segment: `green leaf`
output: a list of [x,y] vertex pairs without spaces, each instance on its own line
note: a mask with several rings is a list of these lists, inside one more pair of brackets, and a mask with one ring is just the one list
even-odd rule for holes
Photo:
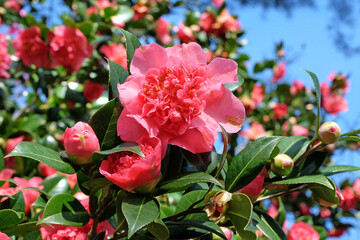
[[312,139],[310,144],[312,144],[318,137],[319,136],[318,131],[320,124],[320,111],[321,95],[321,91],[319,81],[316,75],[310,71],[304,70],[311,78],[313,81],[315,88],[316,98],[317,112],[315,125],[316,123],[315,129],[315,133],[313,139]]
[[253,218],[255,222],[256,227],[267,237],[272,240],[287,240],[287,237],[281,227],[276,220],[275,220],[265,212],[255,209],[254,208]]
[[107,59],[109,66],[109,87],[108,85],[109,93],[109,100],[117,97],[120,100],[119,95],[117,87],[118,84],[123,84],[129,75],[127,71],[121,65],[114,62],[108,59]]
[[128,70],[130,73],[130,65],[134,55],[136,49],[140,47],[141,45],[141,44],[137,37],[133,34],[123,29],[119,28],[119,29],[125,37],[126,39],[126,49],[128,65]]
[[321,185],[330,189],[333,189],[333,185],[329,182],[328,178],[322,175],[306,175],[308,176],[303,176],[296,178],[282,180],[274,182],[272,183],[275,184],[283,184],[287,185],[302,184],[317,184]]
[[348,136],[346,137],[341,138],[337,141],[349,141],[360,142],[360,137],[358,136]]
[[46,178],[42,183],[42,184],[44,187],[44,192],[48,193],[50,196],[54,196],[59,194],[64,193],[69,189],[69,184],[68,184],[66,176],[60,174],[56,174]]
[[142,152],[138,144],[137,143],[129,142],[125,142],[111,149],[97,152],[94,154],[104,155],[108,155],[113,153],[126,151],[131,152],[137,154],[142,157],[146,157],[145,156]]
[[342,134],[341,137],[346,136],[348,136],[360,134],[360,129],[359,129],[352,131]]
[[121,208],[124,199],[126,195],[126,192],[123,190],[122,190],[118,192],[116,199],[116,205],[117,221],[118,227],[117,225],[116,232],[120,232],[123,230],[127,229],[127,223],[124,215],[122,211],[122,206]]
[[277,145],[284,137],[263,137],[257,139],[251,143],[234,158],[231,163],[228,169],[227,174],[225,181],[225,189],[230,192],[234,192],[249,184],[261,171],[270,158],[272,153]]
[[99,141],[100,147],[101,150],[105,150],[113,147],[120,143],[120,139],[117,135],[117,121],[120,114],[118,112],[116,108],[116,101],[117,100],[113,99],[101,107],[98,111],[93,114],[88,123],[94,131]]
[[307,138],[302,136],[290,136],[281,141],[277,146],[280,149],[280,153],[286,154],[292,158],[293,160],[296,156],[301,155],[305,152],[309,142]]
[[89,221],[90,217],[87,211],[77,199],[73,196],[69,194],[58,194],[50,199],[46,205],[44,211],[43,215],[40,221],[41,224],[58,224],[70,226],[82,226],[86,225]]
[[51,167],[60,172],[68,174],[72,174],[76,172],[75,171],[70,164],[65,162],[60,158],[59,153],[53,150],[32,142],[27,142],[25,141],[20,143],[15,147],[11,153],[6,156],[7,157],[16,156],[20,156],[30,158],[43,163],[46,165]]
[[203,172],[196,172],[194,173],[190,173],[185,175],[177,176],[177,177],[165,182],[161,184],[160,189],[167,192],[175,192],[185,190],[189,187],[197,183],[201,183],[204,182],[216,184],[216,185],[221,186],[221,185],[215,178],[208,174]]
[[332,165],[334,166],[329,166],[325,168],[322,170],[322,174],[326,176],[329,176],[341,173],[347,172],[351,172],[360,171],[360,169],[359,167],[343,165]]
[[330,205],[333,204],[337,204],[339,201],[339,199],[336,193],[336,186],[331,179],[327,178],[328,182],[332,185],[332,188],[331,189],[318,184],[311,184],[310,186],[310,190],[312,191],[314,199],[317,201],[320,199],[324,202],[330,203]]
[[219,226],[216,224],[212,222],[198,219],[193,219],[195,220],[184,220],[177,222],[173,221],[169,222],[167,222],[168,227],[173,226],[179,227],[182,226],[187,226],[196,228],[208,231],[213,233],[225,240],[227,239],[226,237]]
[[325,160],[328,154],[327,152],[323,152],[318,151],[311,153],[301,164],[299,168],[300,174],[300,176],[306,175],[310,175],[314,173],[321,167]]
[[129,227],[128,232],[128,239],[136,232],[142,228],[155,220],[159,215],[159,207],[157,204],[155,199],[147,196],[128,195],[124,200],[122,204],[122,211],[125,217]]
[[113,183],[106,178],[102,177],[104,178],[99,178],[91,179],[83,183],[82,186],[94,193],[100,189],[108,186],[113,185]]
[[25,206],[24,197],[22,191],[19,191],[19,192],[15,194],[10,198],[8,198],[4,201],[0,203],[0,208],[3,209],[11,209],[17,212],[25,212]]
[[94,240],[104,240],[106,235],[106,231],[103,231],[97,235]]
[[253,206],[251,200],[245,194],[237,193],[232,195],[232,199],[229,202],[229,207],[226,212],[227,215],[238,232],[242,239],[251,240],[256,240],[256,235],[255,230],[251,223],[252,208]]
[[116,17],[117,19],[115,20],[120,21],[126,23],[130,21],[134,15],[134,12],[131,7],[125,5],[121,5],[120,10],[117,12]]
[[4,155],[2,149],[0,149],[0,172],[3,168],[4,170]]
[[2,209],[4,210],[0,210],[0,230],[2,230],[5,228],[19,224],[23,219],[25,214],[17,212],[11,209]]
[[167,227],[164,223],[160,218],[157,218],[156,220],[147,225],[147,228],[150,233],[157,239],[161,240],[165,240],[169,239],[170,233]]
[[224,84],[225,88],[226,88],[231,91],[233,92],[234,91],[238,89],[244,82],[244,77],[243,79],[239,73],[237,73],[238,78],[238,82],[234,83],[226,83]]
[[[204,197],[207,192],[207,190],[195,190],[197,191],[192,191],[183,195],[179,202],[177,203],[176,207],[175,214],[185,211],[194,203],[204,198]],[[190,214],[185,217],[188,219],[203,219],[204,217],[207,218],[205,211],[204,213],[198,213]],[[194,206],[195,207],[199,207],[204,205],[204,204],[202,200],[201,202]]]
[[77,24],[76,23],[76,28],[78,28],[83,34],[87,36],[94,33],[96,31],[96,27],[95,27],[94,23],[88,20],[89,21],[84,21]]
[[33,222],[30,222],[19,224],[16,225],[8,228],[2,229],[1,231],[9,236],[16,235],[18,236],[23,234],[35,231],[40,229],[41,225],[39,225],[37,221]]

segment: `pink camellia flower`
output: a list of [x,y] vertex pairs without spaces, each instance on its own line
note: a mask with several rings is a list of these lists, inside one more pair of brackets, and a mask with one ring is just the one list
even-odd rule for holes
[[142,137],[138,142],[139,145],[145,157],[144,158],[135,153],[127,152],[118,152],[109,155],[107,160],[102,161],[100,168],[100,173],[119,187],[131,192],[135,192],[150,191],[155,185],[160,175],[162,155],[161,143],[159,139],[157,138]]
[[206,32],[208,34],[210,34],[212,31],[213,30],[212,25],[216,22],[216,18],[215,17],[212,13],[208,12],[203,12],[199,19],[199,24],[202,30]]
[[[5,180],[10,179],[15,171],[16,170],[5,168],[2,171],[1,169],[0,176],[0,180]],[[10,187],[9,182],[5,182],[1,187],[0,185],[0,189],[6,189]]]
[[85,98],[86,98],[88,102],[91,102],[99,98],[105,90],[105,88],[100,84],[89,80],[88,82],[87,80],[84,86],[84,90],[83,93]]
[[177,33],[179,40],[183,43],[187,43],[196,41],[196,39],[194,35],[193,36],[193,32],[190,27],[186,26],[181,22],[180,22],[178,27],[175,27],[174,29]]
[[295,124],[295,125],[292,126],[292,136],[303,136],[307,137],[309,134],[309,130],[306,128],[300,125]]
[[114,62],[115,62],[123,67],[127,70],[127,61],[126,48],[121,44],[112,43],[111,45],[105,45],[101,46],[100,51],[99,49],[100,53],[101,53],[105,55],[105,57]]
[[[26,136],[23,135],[15,138],[8,139],[6,143],[5,151],[5,155],[9,154],[20,142],[25,141],[32,141],[32,139]],[[15,162],[14,157],[9,157],[5,158],[5,166],[10,168],[14,168],[15,166]]]
[[286,71],[286,63],[284,62],[282,62],[277,65],[273,67],[273,71],[274,71],[271,81],[271,83],[276,83],[285,75]]
[[322,94],[321,103],[322,105],[325,110],[329,113],[335,116],[340,112],[346,112],[348,109],[348,105],[343,95],[338,94],[335,92],[331,92],[329,94],[323,95]]
[[240,135],[240,136],[248,138],[252,140],[254,140],[260,137],[266,136],[268,135],[261,124],[257,122],[253,122],[250,127],[250,128],[246,130],[241,132]]
[[96,6],[89,7],[86,12],[86,13],[89,17],[92,14],[98,14],[98,8],[100,11],[100,13],[103,13],[104,9],[108,7],[116,6],[116,2],[111,2],[108,0],[99,0],[94,2]]
[[360,199],[360,179],[356,179],[352,187],[355,192],[356,193],[358,198]]
[[[59,172],[52,168],[42,163],[39,163],[38,166],[38,168],[40,175],[44,177],[48,177],[57,174]],[[75,174],[67,174],[59,173],[66,176],[67,180],[67,181],[71,189],[76,185],[77,181],[77,175]]]
[[90,125],[86,123],[82,122],[78,122],[71,128],[66,128],[64,135],[64,147],[70,160],[76,164],[80,164],[81,165],[90,163],[92,160],[92,155],[94,152],[99,150],[99,142],[96,135]]
[[334,228],[327,231],[328,237],[332,237],[337,238],[341,236],[346,232],[347,232],[347,229],[343,227],[337,227],[339,228]]
[[277,217],[278,213],[278,208],[274,205],[272,203],[267,211],[267,214],[273,218],[275,219]]
[[301,91],[304,89],[304,83],[300,81],[296,80],[295,80],[290,88],[290,92],[292,95],[296,95]]
[[229,228],[225,227],[221,227],[223,226],[220,227],[223,232],[225,235],[227,240],[230,240],[232,238],[233,234],[233,233]]
[[134,12],[134,16],[133,16],[132,20],[135,21],[142,19],[143,19],[150,10],[150,8],[142,3],[138,3],[136,4],[131,7]]
[[261,102],[262,102],[265,96],[265,91],[263,87],[257,84],[255,84],[251,93],[251,98],[257,107]]
[[169,34],[170,32],[170,22],[167,21],[163,18],[161,17],[156,21],[155,26],[155,32],[157,37],[160,41],[161,43],[165,44],[169,44],[172,40],[172,39]]
[[225,0],[212,0],[212,4],[217,8],[221,7],[224,1]]
[[299,206],[300,213],[303,215],[311,215],[310,207],[305,203],[303,202],[301,202]]
[[228,32],[233,32],[238,31],[241,29],[241,25],[237,20],[237,19],[232,16],[227,9],[223,9],[219,15],[216,19],[216,22],[212,24],[212,33],[213,33],[218,37],[223,37]]
[[[34,188],[43,189],[43,185],[42,187],[41,184],[43,180],[41,177],[32,177],[31,179],[27,180],[21,178],[15,177],[14,176],[14,180],[18,185],[16,188],[17,192],[24,188],[32,187]],[[30,207],[36,200],[40,195],[40,192],[34,190],[28,189],[22,190],[22,192],[24,197],[25,207],[25,214],[26,214],[30,211]]]
[[263,190],[263,186],[265,178],[264,174],[262,173],[260,173],[254,180],[247,185],[236,192],[237,193],[241,193],[245,194],[251,198],[251,199],[255,199],[261,194]]
[[4,3],[4,7],[10,9],[11,9],[16,12],[19,12],[22,6],[24,1],[22,0],[6,0]]
[[67,71],[72,72],[78,71],[80,69],[84,59],[92,56],[92,46],[88,43],[86,38],[82,32],[78,29],[65,26],[59,26],[54,29],[53,35],[51,32],[48,37],[50,44],[50,54],[53,60],[52,67],[60,66],[64,66]]
[[177,145],[193,153],[211,152],[221,124],[228,133],[238,132],[245,117],[245,110],[240,100],[224,87],[223,83],[237,82],[237,63],[229,59],[216,58],[206,66],[206,55],[199,45],[195,43],[189,44],[177,45],[165,49],[156,44],[142,46],[136,50],[131,65],[132,75],[128,77],[124,84],[118,85],[119,96],[124,109],[119,118],[117,127],[118,135],[125,141],[135,141],[142,136],[160,137],[165,151],[167,144]]
[[286,104],[282,103],[276,103],[274,107],[273,106],[274,116],[276,119],[280,119],[282,118],[288,114],[288,108]]
[[319,216],[323,218],[327,218],[331,217],[331,212],[329,208],[321,208],[320,211]]
[[8,51],[8,42],[3,34],[0,33],[0,79],[4,77],[4,78],[8,78],[11,76],[5,71],[10,68],[11,62],[11,60]]
[[357,206],[357,201],[356,196],[352,188],[348,186],[343,189],[342,192],[341,192],[344,199],[340,206],[343,210],[348,211],[351,209],[355,209]]
[[4,232],[3,234],[0,230],[0,239],[3,240],[10,240],[10,239]]
[[32,64],[39,68],[42,67],[48,68],[50,65],[49,53],[50,49],[48,45],[42,40],[41,35],[41,29],[37,26],[32,26],[27,29],[21,30],[17,38],[13,39],[13,46],[16,50],[15,55],[20,58],[23,62],[26,67]]
[[288,239],[291,240],[319,240],[320,238],[319,233],[313,228],[309,225],[305,223],[300,221],[292,225],[288,233]]
[[[54,240],[52,239],[61,240],[88,240],[88,235],[93,225],[93,220],[91,219],[85,226],[79,227],[60,225],[56,224],[48,225],[42,224],[40,230],[42,239],[45,240]],[[96,230],[97,234],[102,233],[100,232],[105,231],[105,237],[112,235],[114,233],[114,229],[108,221],[104,221],[99,223]],[[89,212],[89,199],[86,195],[82,194],[75,194],[74,197],[78,199],[85,209]]]

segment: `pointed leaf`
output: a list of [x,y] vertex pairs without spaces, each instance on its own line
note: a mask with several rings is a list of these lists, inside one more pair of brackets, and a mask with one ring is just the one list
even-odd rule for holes
[[324,202],[326,202],[332,204],[337,204],[339,201],[339,199],[336,193],[336,186],[331,179],[327,178],[328,182],[332,185],[332,188],[331,189],[318,184],[311,184],[310,186],[310,190],[312,191],[314,199],[317,201],[320,199]]
[[75,171],[70,164],[65,162],[60,158],[59,153],[51,149],[45,147],[39,144],[31,142],[24,142],[19,143],[13,150],[11,153],[6,156],[7,157],[16,156],[20,156],[30,158],[49,166],[62,173],[71,174],[75,173]]
[[360,137],[358,136],[348,136],[346,137],[341,138],[337,141],[349,141],[360,142]]
[[[279,147],[280,151],[280,153],[286,154],[292,158],[294,159],[300,152],[303,152],[299,155],[302,155],[305,151],[309,143],[308,138],[301,136],[290,136],[281,141],[277,146]],[[305,149],[304,147],[305,145]]]
[[343,165],[332,165],[334,166],[329,166],[325,168],[322,170],[322,174],[326,176],[329,176],[341,173],[347,172],[351,172],[360,171],[360,169],[359,167]]
[[126,51],[127,55],[128,67],[129,73],[130,71],[130,65],[134,55],[136,49],[140,47],[141,45],[141,44],[137,37],[133,34],[123,29],[119,28],[119,29],[125,37],[126,39]]
[[360,129],[359,129],[352,131],[342,134],[341,137],[346,136],[348,136],[360,134]]
[[15,194],[10,198],[8,198],[0,203],[0,208],[3,209],[12,209],[17,212],[25,212],[25,204],[24,197],[22,191],[19,191],[19,192]]
[[272,153],[279,142],[285,138],[281,137],[263,137],[257,139],[250,144],[235,157],[232,161],[228,169],[227,174],[225,181],[225,189],[230,192],[234,192],[249,184],[261,171],[270,158]]
[[123,190],[122,190],[118,192],[116,199],[116,205],[117,221],[118,227],[117,225],[116,230],[120,232],[123,230],[127,229],[127,223],[124,215],[122,211],[122,206],[121,208],[124,199],[126,195],[126,192]]
[[109,100],[114,98],[118,98],[119,100],[119,95],[117,87],[118,84],[123,84],[129,75],[125,68],[118,64],[108,59],[107,59],[109,66],[109,87],[108,85],[109,93]]
[[147,226],[148,231],[154,236],[157,237],[155,238],[161,240],[165,240],[169,239],[170,233],[167,227],[164,223],[160,218],[157,218],[157,219],[148,225]]
[[[192,191],[183,195],[179,202],[177,204],[175,213],[179,213],[185,211],[194,203],[200,200],[204,199],[205,195],[207,192],[207,190],[195,190],[197,191]],[[188,219],[202,219],[205,217],[206,220],[207,218],[206,213],[204,212],[202,213],[198,213],[190,214],[185,217]],[[204,206],[204,202],[202,200],[201,202],[194,206],[195,207],[197,207]]]
[[37,221],[35,222],[30,222],[19,224],[16,225],[8,228],[2,229],[1,231],[9,236],[16,235],[21,235],[25,233],[32,232],[40,229],[41,225],[39,225]]
[[2,230],[5,228],[19,224],[23,219],[24,217],[24,213],[20,213],[15,211],[11,209],[2,209],[4,210],[0,210],[0,230]]
[[155,220],[159,215],[159,208],[157,204],[154,199],[147,196],[128,195],[124,200],[122,204],[122,211],[125,217],[129,227],[128,232],[128,239],[136,232],[142,228]]
[[254,209],[253,218],[255,222],[257,228],[267,237],[272,240],[287,240],[287,236],[286,235],[276,220],[275,220],[270,216],[266,213],[262,211]]
[[50,199],[46,205],[44,211],[43,215],[40,221],[41,224],[58,224],[70,226],[82,226],[86,225],[89,221],[90,217],[87,211],[79,201],[73,196],[69,194],[58,194]]
[[42,183],[42,184],[44,187],[44,192],[48,193],[50,196],[54,196],[59,194],[64,193],[69,189],[69,184],[68,184],[66,176],[60,174],[56,174],[46,178]]
[[242,237],[242,239],[252,240],[256,240],[257,238],[254,227],[251,223],[252,208],[253,206],[251,201],[245,194],[241,194],[237,193],[232,195],[232,199],[229,202],[229,208],[228,208],[226,213],[229,218],[241,237]]
[[309,176],[303,176],[296,178],[282,180],[274,182],[272,183],[275,184],[295,185],[298,184],[317,184],[322,185],[330,189],[333,189],[333,185],[329,182],[328,178],[322,175],[311,175]]
[[139,155],[142,157],[146,157],[145,156],[142,152],[138,144],[137,143],[129,142],[125,142],[111,149],[100,151],[99,151],[94,154],[104,155],[108,155],[113,153],[126,151],[138,154]]

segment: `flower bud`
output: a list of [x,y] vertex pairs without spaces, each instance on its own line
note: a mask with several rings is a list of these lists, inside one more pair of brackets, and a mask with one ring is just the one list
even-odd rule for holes
[[[226,237],[226,239],[230,240],[232,238],[233,234],[232,230],[229,229],[229,228],[221,226],[222,227],[220,227]],[[213,233],[212,236],[213,234],[212,239],[215,240],[220,240],[224,238],[222,238],[217,235]]]
[[228,192],[224,191],[219,191],[215,196],[210,198],[210,203],[205,209],[206,212],[210,218],[210,220],[218,219],[224,216],[227,208],[228,208],[228,203],[231,199],[232,198],[232,194]]
[[279,154],[273,159],[272,159],[270,167],[271,167],[271,171],[275,173],[278,176],[285,176],[289,174],[292,170],[294,165],[292,158],[285,154]]
[[92,153],[99,150],[99,142],[91,126],[83,122],[78,122],[71,128],[66,128],[64,135],[64,144],[65,150],[70,160],[74,163],[79,165],[83,165],[92,162]]
[[322,124],[319,129],[319,135],[322,142],[326,144],[330,144],[334,143],[340,138],[341,132],[340,126],[337,123],[333,122],[326,122]]

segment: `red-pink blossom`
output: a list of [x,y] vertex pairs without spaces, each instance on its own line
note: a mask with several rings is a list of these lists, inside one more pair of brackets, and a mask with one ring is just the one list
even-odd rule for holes
[[88,80],[90,81],[86,81],[84,86],[84,90],[83,92],[84,96],[88,102],[91,102],[99,98],[105,90],[105,88],[99,83],[95,82]]
[[217,18],[216,21],[213,26],[214,30],[218,33],[214,35],[220,36],[224,36],[227,32],[233,32],[238,31],[241,29],[241,25],[237,20],[237,19],[232,16],[227,9],[223,9]]
[[8,42],[3,34],[0,33],[0,79],[4,77],[5,78],[9,78],[10,76],[7,72],[6,70],[10,68],[11,62],[11,60],[8,51]]
[[79,70],[85,58],[91,57],[93,49],[82,32],[78,29],[65,26],[59,26],[55,28],[53,33],[49,33],[48,37],[50,42],[50,54],[53,60],[52,67],[60,66],[64,66],[67,71],[71,72],[75,72]]
[[217,131],[221,131],[219,124],[223,126],[227,132],[238,132],[245,117],[245,110],[240,100],[224,87],[224,83],[237,82],[237,63],[229,59],[215,58],[210,64],[206,65],[206,55],[199,45],[195,43],[189,44],[177,45],[165,49],[156,44],[142,46],[136,50],[131,66],[132,75],[128,77],[125,83],[118,86],[119,96],[124,109],[119,117],[117,129],[119,136],[125,141],[135,141],[146,134],[152,137],[158,136],[161,140],[165,149],[168,144],[176,145],[195,153],[208,152],[212,150],[214,142],[217,137]]
[[123,67],[127,70],[127,61],[126,48],[121,44],[112,43],[111,45],[105,45],[101,46],[100,51],[99,49],[100,53],[101,53],[105,55],[105,57],[114,62],[115,62]]
[[4,232],[3,234],[0,230],[0,239],[3,240],[10,240],[10,239]]
[[276,103],[273,108],[274,113],[274,117],[277,119],[280,119],[287,115],[288,115],[288,108],[286,104],[282,103]]
[[161,141],[157,138],[142,137],[138,142],[139,145],[145,157],[142,157],[135,153],[129,152],[118,152],[109,155],[107,160],[102,161],[100,168],[100,173],[115,184],[120,187],[128,191],[142,191],[138,188],[147,185],[147,190],[151,190],[155,185],[160,175],[162,155],[161,154]]
[[329,94],[323,95],[322,94],[321,103],[323,108],[329,113],[335,116],[340,112],[346,112],[348,109],[348,105],[343,95],[338,94],[335,92],[330,92]]
[[285,75],[286,71],[286,63],[284,62],[280,62],[279,64],[273,67],[273,71],[274,71],[271,81],[271,83],[276,83]]
[[273,218],[276,218],[278,214],[278,208],[272,204],[267,211],[267,214]]
[[333,228],[327,231],[328,237],[332,237],[337,238],[341,236],[346,232],[347,232],[347,229],[343,227],[339,227],[337,228]]
[[331,217],[331,212],[329,208],[321,208],[320,211],[319,216],[323,218],[327,218]]
[[221,7],[224,2],[224,0],[212,0],[212,4],[217,8]]
[[252,99],[257,107],[263,100],[265,96],[265,91],[263,87],[257,84],[255,84],[251,93],[251,101]]
[[360,179],[356,179],[352,187],[355,192],[356,193],[358,198],[360,199]]
[[[5,155],[9,154],[20,142],[25,141],[32,141],[32,139],[26,136],[23,135],[15,138],[8,139],[6,143],[5,151]],[[15,166],[15,162],[14,157],[9,157],[5,158],[5,166],[10,168],[14,168]]]
[[240,136],[248,138],[252,140],[254,140],[260,137],[266,136],[268,135],[261,124],[257,122],[253,122],[250,127],[249,129],[245,130],[240,133]]
[[98,8],[102,13],[104,9],[108,7],[116,6],[116,2],[111,2],[108,0],[99,0],[94,2],[96,6],[92,6],[88,8],[86,12],[89,17],[92,14],[98,14]]
[[16,12],[19,12],[22,6],[24,1],[22,0],[6,0],[4,3],[4,7],[8,9],[11,9]]
[[300,125],[295,124],[295,125],[292,126],[292,136],[303,136],[307,137],[309,134],[309,130],[306,128]]
[[226,239],[230,240],[232,238],[233,234],[232,230],[228,229],[230,228],[224,227],[220,226],[222,227],[220,227],[224,234],[225,234],[226,238]]
[[215,17],[212,13],[208,12],[203,12],[205,13],[202,13],[199,19],[199,24],[202,30],[209,34],[212,32],[213,28],[212,28],[213,26],[212,25],[216,22],[216,18]]
[[157,37],[160,41],[161,43],[165,44],[169,44],[172,40],[172,39],[169,34],[170,32],[170,22],[167,21],[163,18],[161,17],[156,21],[155,26],[155,32]]
[[344,199],[340,206],[343,210],[348,211],[351,209],[355,209],[357,206],[357,201],[356,196],[353,190],[350,186],[346,186],[341,192]]
[[263,186],[265,178],[265,177],[261,172],[254,180],[244,187],[237,191],[237,193],[241,193],[245,194],[251,198],[256,198],[261,194],[263,190]]
[[288,233],[288,240],[319,240],[320,238],[319,233],[313,228],[309,225],[305,223],[300,221],[292,225]]
[[30,207],[36,200],[40,195],[40,192],[39,192],[35,190],[27,189],[21,190],[24,188],[28,188],[31,187],[41,189],[43,189],[43,185],[42,187],[41,184],[43,180],[41,177],[33,177],[28,180],[22,178],[16,177],[14,177],[14,181],[19,185],[16,187],[16,191],[18,191],[22,190],[23,195],[24,196],[25,208],[25,213],[27,213],[30,211]]
[[292,95],[296,95],[304,89],[304,83],[300,81],[296,80],[295,80],[290,88],[290,92]]
[[179,39],[182,43],[187,43],[196,41],[196,39],[194,35],[193,36],[193,32],[190,27],[186,26],[181,22],[180,22],[178,27],[174,28],[177,33],[177,35]]
[[311,215],[310,208],[306,203],[302,202],[301,202],[299,206],[300,213],[303,215]]
[[21,30],[17,38],[13,39],[13,46],[15,50],[15,55],[21,59],[25,66],[30,66],[28,65],[34,64],[37,68],[43,67],[47,68],[50,67],[50,62],[49,55],[50,47],[45,43],[41,37],[41,29],[37,26],[32,26],[24,30]]
[[142,19],[143,19],[150,10],[150,8],[142,3],[138,3],[136,4],[131,7],[134,12],[134,16],[133,16],[132,20],[135,21]]

